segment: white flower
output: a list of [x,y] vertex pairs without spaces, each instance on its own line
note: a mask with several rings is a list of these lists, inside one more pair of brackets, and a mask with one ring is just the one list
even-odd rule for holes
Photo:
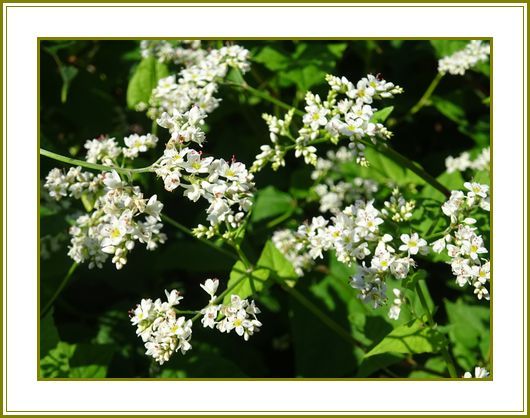
[[124,142],[126,147],[122,149],[122,152],[125,157],[132,159],[138,157],[139,153],[146,152],[150,148],[154,148],[158,142],[158,138],[151,134],[143,135],[133,134],[129,136],[124,138]]
[[329,110],[317,105],[311,105],[305,107],[306,113],[303,118],[303,122],[308,125],[314,130],[318,129],[321,125],[322,126],[326,125],[327,121],[326,116],[329,112]]
[[446,245],[446,241],[445,237],[444,237],[437,240],[432,244],[433,250],[436,253],[440,253],[445,249]]
[[219,284],[219,280],[217,279],[207,279],[204,284],[200,284],[201,287],[204,291],[210,295],[211,300],[215,299],[215,295],[217,291]]
[[123,183],[118,173],[114,170],[110,171],[112,172],[106,172],[104,175],[103,183],[107,188],[112,189],[117,189],[122,187]]
[[472,182],[474,183],[466,182],[463,186],[470,191],[467,194],[467,202],[469,206],[473,205],[476,199],[479,200],[487,198],[489,189],[488,185],[482,185],[478,183]]
[[180,300],[184,299],[183,298],[179,293],[178,291],[174,289],[170,292],[169,293],[166,289],[165,292],[165,294],[168,301],[169,306],[174,306],[179,304]]
[[201,154],[194,150],[192,150],[187,154],[187,158],[186,162],[181,165],[188,173],[194,174],[203,173],[207,173],[210,165],[213,161],[213,157],[201,158]]
[[257,333],[262,325],[260,321],[258,321],[256,315],[260,313],[260,310],[255,306],[254,301],[242,300],[238,295],[231,295],[230,303],[222,305],[218,311],[225,317],[215,325],[219,331],[228,333],[233,330],[239,335],[243,337],[246,342],[256,331]]
[[201,318],[201,322],[205,328],[207,327],[212,329],[216,326],[217,322],[216,321],[220,307],[219,305],[208,305],[207,307],[201,310],[201,314],[203,314],[203,317]]
[[157,195],[155,194],[149,199],[144,210],[145,213],[153,217],[158,220],[160,220],[160,215],[161,211],[163,208],[163,204],[157,200]]
[[414,233],[409,236],[408,234],[403,234],[399,237],[404,244],[399,247],[399,251],[407,251],[409,254],[414,255],[419,253],[423,254],[428,251],[427,243],[424,239],[420,238],[417,233]]
[[[477,378],[485,378],[489,376],[489,372],[484,368],[476,366],[474,370],[474,377]],[[466,372],[464,375],[464,378],[473,378],[473,376],[470,372]]]

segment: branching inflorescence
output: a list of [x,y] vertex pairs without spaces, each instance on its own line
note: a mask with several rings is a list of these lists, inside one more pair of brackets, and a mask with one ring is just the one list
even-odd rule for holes
[[[229,161],[206,154],[203,149],[206,139],[205,127],[207,115],[219,106],[218,88],[232,68],[239,76],[249,70],[249,51],[238,45],[204,49],[200,41],[142,41],[141,56],[180,66],[178,73],[159,79],[148,102],[136,106],[153,120],[153,133],[166,128],[169,139],[155,161],[147,167],[136,169],[130,164],[143,153],[156,151],[160,141],[155,134],[125,136],[122,146],[114,138],[100,137],[85,142],[86,161],[66,171],[55,168],[48,173],[44,187],[56,202],[71,198],[81,200],[86,211],[77,217],[70,229],[69,256],[77,263],[87,263],[89,268],[101,268],[110,256],[117,270],[123,268],[130,253],[139,242],[152,251],[167,240],[161,220],[164,206],[155,194],[146,198],[138,186],[133,185],[133,174],[150,172],[161,178],[166,191],[183,190],[183,196],[193,202],[206,201],[206,225],[200,224],[189,233],[202,240],[216,238],[232,247],[249,274],[254,269],[240,247],[254,199],[254,174],[270,164],[275,171],[285,165],[288,151],[314,167],[311,176],[313,183],[306,203],[318,202],[317,214],[293,229],[283,227],[272,234],[272,241],[300,278],[313,269],[317,261],[329,253],[339,262],[356,269],[347,280],[361,301],[375,309],[387,306],[389,319],[398,320],[403,306],[410,303],[402,283],[413,276],[422,258],[431,253],[445,253],[459,287],[472,286],[477,299],[489,300],[490,261],[484,240],[478,229],[478,210],[490,211],[489,187],[474,181],[464,183],[465,191],[450,191],[403,156],[397,159],[417,174],[448,197],[440,209],[450,222],[443,232],[434,234],[416,229],[412,221],[419,207],[415,196],[391,178],[379,181],[356,175],[345,176],[339,167],[353,162],[364,168],[370,165],[364,150],[367,145],[387,148],[386,142],[393,135],[380,121],[374,103],[404,92],[402,88],[371,73],[354,84],[344,77],[326,76],[328,87],[326,98],[307,91],[303,112],[292,108],[282,117],[263,114],[271,143],[263,145],[250,170],[234,157]],[[260,313],[254,301],[230,292],[234,285],[218,295],[219,279],[207,279],[200,287],[210,296],[209,303],[198,310],[179,310],[182,295],[176,290],[166,291],[166,301],[144,299],[131,311],[131,321],[145,346],[146,354],[162,365],[178,352],[184,354],[191,349],[192,327],[198,318],[203,326],[224,333],[234,332],[246,341],[263,326],[256,316]],[[489,45],[473,40],[465,49],[439,61],[437,83],[444,73],[461,74],[489,56]],[[446,159],[447,172],[489,169],[489,147],[472,160],[468,153]],[[345,138],[349,144],[326,151],[325,157],[318,157],[316,145],[323,143],[336,145]],[[424,306],[428,326],[435,328],[430,310]],[[488,377],[487,370],[477,366],[474,377]],[[412,113],[423,106],[431,92],[422,98]],[[454,367],[445,355],[449,372],[454,378]],[[83,171],[83,167],[102,170],[99,174]]]
[[217,301],[223,296],[216,297],[219,281],[218,279],[207,279],[201,287],[210,297],[210,303],[199,311],[191,313],[197,314],[191,319],[186,319],[185,315],[190,312],[179,311],[177,307],[183,298],[177,290],[165,291],[167,301],[143,299],[131,313],[131,323],[136,326],[136,332],[145,344],[146,354],[152,357],[160,364],[168,361],[173,354],[180,351],[183,355],[191,348],[192,326],[194,321],[202,316],[201,322],[205,328],[215,328],[224,333],[229,333],[233,330],[246,341],[261,327],[261,323],[257,319],[256,315],[260,313],[254,302],[242,299],[237,295],[231,295],[229,302],[218,304]]
[[305,112],[302,117],[303,126],[298,130],[295,137],[291,131],[294,114],[294,110],[289,111],[282,120],[269,114],[263,116],[269,128],[271,141],[273,146],[262,145],[261,150],[252,167],[252,171],[259,171],[270,162],[274,170],[285,165],[285,153],[294,148],[296,157],[303,157],[307,164],[316,165],[318,161],[315,144],[322,142],[338,143],[341,138],[349,138],[349,145],[358,164],[365,165],[369,164],[364,155],[365,145],[359,140],[367,138],[374,143],[379,140],[385,140],[391,137],[391,133],[384,125],[372,119],[377,109],[371,106],[375,101],[392,97],[403,92],[402,88],[375,76],[369,74],[354,84],[345,78],[328,75],[326,79],[329,89],[326,99],[322,100],[319,95],[308,92],[305,97]]

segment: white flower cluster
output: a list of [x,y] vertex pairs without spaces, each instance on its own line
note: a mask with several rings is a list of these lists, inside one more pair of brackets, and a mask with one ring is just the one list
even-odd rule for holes
[[200,311],[203,315],[201,322],[205,328],[217,328],[220,332],[229,333],[233,330],[246,341],[256,332],[260,330],[262,323],[258,321],[256,315],[261,312],[255,305],[254,301],[249,301],[246,299],[242,299],[237,295],[231,295],[229,303],[219,305],[214,303],[216,299],[216,293],[219,282],[217,279],[207,279],[205,283],[201,285],[204,291],[210,295],[210,304]]
[[[375,308],[385,305],[387,301],[386,290],[386,277],[392,277],[396,279],[403,279],[407,277],[411,268],[415,268],[415,263],[411,255],[424,254],[428,252],[427,242],[415,233],[410,235],[404,234],[400,235],[401,244],[399,248],[400,254],[389,244],[393,239],[391,235],[385,234],[379,228],[384,222],[380,211],[373,206],[373,201],[359,201],[334,215],[331,220],[327,220],[321,216],[313,218],[310,224],[301,225],[295,233],[288,234],[284,230],[276,233],[273,241],[289,260],[295,260],[295,267],[298,273],[302,273],[305,268],[310,267],[309,263],[305,261],[308,253],[311,259],[322,258],[324,251],[334,250],[338,261],[350,265],[355,261],[362,261],[362,265],[358,267],[357,274],[351,278],[350,285],[360,291],[359,298]],[[374,254],[369,265],[364,261],[370,254]]]
[[311,174],[311,178],[314,180],[318,180],[328,176],[329,173],[338,172],[340,173],[340,165],[346,163],[351,162],[355,160],[355,155],[353,151],[344,146],[340,146],[337,150],[332,149],[327,151],[326,158],[319,157]]
[[487,61],[490,54],[490,48],[489,43],[478,40],[473,40],[465,46],[465,48],[452,54],[452,55],[441,58],[438,63],[438,72],[442,74],[448,73],[454,75],[464,75],[467,70],[473,67],[480,62],[484,62]]
[[385,201],[384,204],[385,208],[382,209],[382,214],[388,217],[394,221],[399,223],[404,222],[410,219],[416,206],[416,202],[413,200],[407,201],[404,197],[400,192],[398,188],[394,188],[391,195],[389,200]]
[[[415,262],[411,255],[422,254],[426,254],[428,250],[427,242],[423,239],[419,237],[417,233],[410,234],[403,234],[399,237],[402,243],[399,248],[400,253],[396,253],[396,250],[392,246],[388,244],[393,238],[388,234],[383,235],[380,239],[375,249],[369,268],[364,261],[362,266],[358,266],[358,272],[351,278],[350,283],[352,287],[360,290],[359,298],[364,302],[370,304],[375,308],[385,305],[387,301],[386,292],[386,277],[392,277],[399,280],[404,279],[408,276],[410,269],[416,266]],[[389,312],[389,316],[393,319],[397,319],[400,311],[401,301],[398,305],[395,300],[393,306]],[[394,293],[396,298],[400,295]],[[399,311],[395,306],[399,307]]]
[[91,163],[101,162],[110,166],[121,153],[121,149],[115,139],[104,136],[97,137],[99,138],[86,141],[84,146],[86,150],[86,160]]
[[188,65],[193,65],[203,60],[207,53],[207,50],[201,48],[201,40],[188,40],[174,41],[172,42],[164,40],[144,40],[140,42],[140,48],[142,57],[145,58],[152,56],[156,57],[161,62]]
[[131,323],[137,326],[136,334],[141,337],[146,349],[146,355],[152,356],[160,365],[169,360],[173,353],[180,351],[183,355],[192,348],[190,342],[192,331],[192,321],[187,319],[183,316],[177,317],[177,311],[174,307],[179,304],[182,298],[176,290],[169,292],[165,291],[168,302],[163,302],[158,298],[154,302],[150,299],[142,299],[141,302],[134,310],[131,317]]
[[[229,162],[211,157],[203,157],[201,153],[187,146],[193,142],[201,145],[205,140],[205,134],[200,127],[206,114],[196,106],[182,114],[176,111],[170,115],[165,112],[157,121],[161,126],[170,130],[171,137],[167,144],[163,155],[153,166],[155,173],[164,180],[165,189],[171,191],[179,187],[185,188],[184,195],[195,202],[202,198],[208,201],[207,219],[210,223],[210,228],[217,229],[220,223],[224,222],[234,228],[238,226],[252,205],[253,175],[249,173],[244,164],[236,161]],[[216,233],[212,230],[202,226],[201,230],[205,235]]]
[[470,217],[471,211],[477,207],[489,212],[490,206],[488,194],[489,189],[487,185],[465,182],[464,186],[468,191],[466,195],[461,191],[452,191],[449,200],[442,205],[442,212],[451,219],[451,224],[444,236],[432,244],[433,251],[440,253],[445,250],[451,259],[450,263],[457,282],[459,286],[472,285],[477,298],[489,300],[489,293],[485,285],[490,279],[490,261],[483,256],[489,252],[485,247],[483,238],[476,233],[477,228],[472,226],[476,223],[476,219]]
[[[159,243],[165,242],[166,236],[161,232],[162,224],[158,222],[163,204],[157,201],[157,196],[153,195],[150,199],[144,199],[143,195],[138,187],[128,185],[122,182],[118,174],[114,171],[101,174],[96,177],[91,174],[82,172],[80,167],[70,169],[66,175],[62,175],[59,169],[52,170],[48,176],[46,186],[57,200],[66,195],[63,191],[57,188],[56,181],[62,177],[72,197],[81,198],[84,190],[92,191],[94,198],[99,190],[99,194],[94,203],[94,210],[88,214],[82,215],[77,218],[74,225],[70,228],[71,240],[68,255],[79,263],[89,262],[89,268],[96,266],[101,268],[109,254],[113,255],[112,261],[117,269],[121,269],[127,262],[127,254],[135,247],[135,241],[145,244],[149,250],[155,249]],[[67,178],[89,180],[76,183],[68,183]],[[143,220],[137,219],[141,215],[145,216]],[[76,175],[70,175],[74,170]]]
[[124,142],[126,146],[122,148],[122,152],[124,157],[129,159],[133,159],[138,157],[140,153],[146,152],[149,149],[155,148],[158,141],[157,137],[151,134],[141,135],[133,134],[129,136],[124,138]]
[[[269,127],[274,148],[267,145],[261,147],[262,152],[257,156],[253,167],[253,171],[258,171],[270,161],[274,164],[273,169],[285,165],[284,158],[285,152],[290,149],[295,148],[295,157],[303,157],[307,164],[316,165],[317,160],[315,144],[317,139],[324,139],[336,144],[343,136],[350,140],[349,146],[353,152],[356,160],[359,164],[367,164],[363,153],[364,145],[357,140],[367,138],[374,142],[378,139],[387,139],[392,135],[382,124],[372,122],[373,113],[377,110],[371,106],[374,100],[389,98],[403,91],[400,87],[370,74],[360,80],[355,85],[344,77],[340,78],[331,75],[325,76],[330,88],[326,100],[322,100],[319,95],[308,92],[305,98],[306,105],[302,128],[298,130],[296,139],[291,135],[290,130],[292,111],[282,120],[267,116],[266,120]],[[278,133],[287,138],[292,143],[283,144],[279,143]],[[339,95],[346,96],[339,100]]]
[[58,201],[65,197],[72,197],[79,200],[83,194],[87,194],[93,198],[103,187],[102,178],[101,174],[97,176],[89,172],[83,171],[81,167],[72,167],[65,173],[58,168],[52,169],[48,174],[45,181],[44,188],[47,189],[49,196]]
[[304,234],[288,229],[274,231],[272,238],[272,242],[276,247],[292,265],[296,273],[300,277],[304,276],[304,271],[309,270],[314,264],[314,260],[308,252],[307,250],[307,246]]
[[[489,375],[490,374],[488,370],[484,368],[477,366],[474,370],[474,378],[487,378]],[[469,372],[465,372],[464,376],[462,377],[467,378],[473,378],[473,375]]]
[[478,170],[490,170],[490,147],[488,147],[483,149],[477,157],[473,160],[472,160],[469,152],[465,152],[461,153],[458,157],[454,157],[450,156],[446,158],[445,163],[447,172],[450,173],[457,171],[466,171],[467,169]]
[[372,180],[359,177],[355,177],[350,181],[341,181],[335,182],[330,179],[326,179],[324,183],[317,184],[314,189],[320,199],[320,206],[319,211],[323,213],[327,212],[336,213],[342,208],[357,200],[362,199],[371,200],[378,189],[378,183]]
[[269,161],[275,171],[281,167],[285,166],[285,155],[287,151],[279,139],[281,137],[292,137],[290,131],[290,125],[292,121],[294,113],[294,109],[291,109],[285,114],[283,119],[267,114],[263,114],[262,117],[268,126],[270,139],[273,147],[266,144],[260,147],[261,153],[257,155],[251,169],[252,172],[260,171]]
[[208,51],[199,59],[195,59],[190,63],[186,63],[185,67],[180,71],[179,76],[173,75],[159,80],[157,86],[152,93],[147,114],[150,118],[155,119],[165,112],[184,112],[194,105],[200,107],[203,111],[210,113],[217,107],[220,101],[215,95],[218,89],[218,84],[226,77],[229,68],[235,68],[244,73],[249,70],[249,51],[238,45],[234,45]]
[[155,148],[158,141],[157,137],[151,134],[141,135],[133,134],[124,138],[125,147],[120,147],[115,139],[103,136],[92,140],[87,140],[84,146],[87,151],[86,156],[87,162],[94,163],[100,162],[106,165],[116,165],[116,160],[120,155],[131,160],[137,158],[139,154],[147,151],[148,149]]
[[253,301],[242,299],[237,295],[231,295],[229,303],[221,304],[216,304],[216,294],[219,284],[219,279],[207,279],[204,284],[200,285],[203,290],[210,295],[210,302],[206,307],[199,311],[193,319],[186,320],[185,316],[178,316],[181,312],[176,307],[183,298],[176,289],[169,292],[165,291],[167,303],[157,298],[154,302],[150,299],[143,299],[130,313],[131,323],[136,326],[136,334],[141,337],[146,349],[146,355],[152,356],[160,365],[168,361],[173,354],[179,351],[184,354],[192,348],[190,341],[192,334],[192,324],[195,319],[202,315],[201,322],[205,328],[217,328],[220,332],[229,333],[233,330],[246,341],[255,333],[259,331],[262,324],[256,317],[260,312]]
[[318,183],[314,186],[314,190],[320,199],[320,212],[324,213],[328,211],[334,213],[357,200],[362,199],[367,200],[371,200],[379,188],[378,183],[371,179],[356,177],[348,181],[333,181],[333,176],[342,177],[341,164],[350,162],[354,160],[354,152],[343,146],[336,150],[329,150],[326,154],[326,158],[319,157],[310,177]]

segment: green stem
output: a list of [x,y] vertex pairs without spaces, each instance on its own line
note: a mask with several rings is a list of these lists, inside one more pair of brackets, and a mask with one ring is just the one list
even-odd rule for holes
[[429,100],[432,94],[442,79],[444,74],[438,73],[437,74],[430,84],[425,92],[418,102],[410,109],[409,114],[413,115],[419,111],[424,106],[429,103]]
[[450,196],[450,190],[449,190],[428,173],[420,166],[401,154],[386,145],[380,144],[374,144],[370,141],[364,140],[360,140],[363,144],[376,150],[382,154],[413,172],[423,179],[427,183],[442,193],[446,196]]
[[158,130],[158,124],[155,118],[152,123],[151,134],[157,136]]
[[196,314],[200,313],[200,311],[190,310],[179,310],[175,309],[175,312],[178,314]]
[[238,260],[237,256],[231,252],[217,245],[206,239],[195,236],[191,230],[177,221],[171,218],[164,214],[161,215],[162,220],[166,222],[188,235],[196,239],[215,250],[224,254],[236,260]]
[[129,174],[127,175],[138,173],[150,172],[153,170],[151,166],[136,169],[117,167],[108,166],[94,163],[90,163],[85,161],[76,159],[69,157],[64,156],[50,151],[40,148],[40,155],[62,162],[72,165],[84,167],[86,168],[105,172],[114,170],[115,171],[122,174]]
[[74,262],[69,269],[66,275],[53,295],[45,306],[42,310],[40,315],[42,320],[44,318],[53,305],[55,301],[64,288],[65,287],[75,271],[78,265],[79,264]]
[[[437,325],[427,304],[426,299],[420,284],[417,282],[415,287],[421,304],[423,308],[427,315],[428,324],[433,330]],[[451,356],[448,349],[448,343],[442,347],[441,352],[443,358],[446,363],[450,377],[453,378],[458,378],[455,365]]]
[[242,250],[238,244],[232,244],[233,247],[236,251],[238,255],[240,260],[241,260],[245,267],[246,268],[251,270],[253,269],[253,265],[252,264]]

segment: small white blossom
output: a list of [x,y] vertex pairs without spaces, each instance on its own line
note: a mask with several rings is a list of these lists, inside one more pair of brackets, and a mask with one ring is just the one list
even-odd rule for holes
[[449,56],[444,57],[438,61],[438,72],[442,74],[448,73],[454,75],[464,75],[467,70],[473,67],[478,63],[487,61],[490,53],[490,47],[488,43],[477,40],[473,40],[467,44],[464,49],[460,50]]
[[219,280],[217,279],[207,279],[204,284],[200,285],[203,290],[210,295],[211,300],[215,299],[215,295],[217,291],[217,289],[219,285]]
[[489,372],[484,368],[476,366],[474,370],[474,377],[470,372],[466,372],[463,377],[466,378],[485,378],[489,376]]
[[414,233],[410,235],[406,234],[403,234],[399,237],[404,244],[399,247],[399,251],[407,251],[409,254],[414,255],[419,254],[417,253],[424,254],[428,251],[427,241],[419,237],[418,233]]

